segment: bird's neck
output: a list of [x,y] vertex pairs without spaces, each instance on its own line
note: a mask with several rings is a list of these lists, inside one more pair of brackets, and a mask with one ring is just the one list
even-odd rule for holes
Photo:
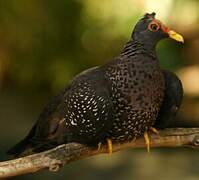
[[156,59],[156,55],[155,46],[141,42],[131,39],[129,42],[127,42],[123,49],[121,53],[121,56],[133,57],[134,55],[139,54],[145,54],[154,58],[155,59]]

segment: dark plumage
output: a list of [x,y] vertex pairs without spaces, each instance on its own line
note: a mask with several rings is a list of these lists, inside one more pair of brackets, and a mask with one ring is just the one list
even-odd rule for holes
[[165,82],[165,94],[163,102],[157,118],[156,122],[154,126],[159,129],[162,129],[167,127],[172,124],[172,121],[176,115],[180,107],[182,101],[183,95],[183,89],[181,81],[178,78],[174,73],[167,71],[163,71]]
[[163,100],[165,87],[164,77],[159,64],[155,51],[155,47],[159,40],[163,39],[170,36],[170,30],[159,21],[155,19],[155,13],[151,14],[146,14],[136,25],[130,40],[125,46],[120,55],[107,64],[100,67],[93,68],[86,71],[75,77],[67,87],[56,97],[48,105],[41,114],[38,120],[26,138],[10,150],[8,154],[19,155],[29,154],[33,151],[38,152],[63,143],[78,142],[93,145],[103,142],[108,138],[114,141],[120,141],[130,140],[142,135],[149,127],[153,126],[161,106]]

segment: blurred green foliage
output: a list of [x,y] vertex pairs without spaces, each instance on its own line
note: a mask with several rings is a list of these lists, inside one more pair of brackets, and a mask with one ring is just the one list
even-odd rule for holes
[[[117,10],[122,3],[111,4],[104,1],[105,5],[100,6],[98,2],[88,0],[84,2],[75,0],[55,2],[57,1],[20,1],[20,2],[12,0],[5,2],[1,1],[0,22],[0,35],[2,38],[1,46],[5,46],[7,59],[9,62],[7,78],[13,83],[15,83],[15,88],[19,88],[26,93],[26,88],[31,89],[31,93],[35,92],[39,87],[39,91],[46,91],[46,88],[50,88],[50,93],[56,91],[62,87],[76,74],[86,68],[104,63],[115,55],[118,54],[125,41],[129,38],[135,22],[142,14],[138,8],[136,12],[130,13],[127,10],[131,7],[122,5],[127,8],[122,11]],[[162,47],[161,57],[165,58],[162,64],[172,64],[175,68],[177,58],[178,54],[173,48],[180,47],[175,45],[171,47],[170,44],[165,44]],[[168,62],[167,50],[174,54],[173,58]],[[110,5],[114,5],[111,9]]]

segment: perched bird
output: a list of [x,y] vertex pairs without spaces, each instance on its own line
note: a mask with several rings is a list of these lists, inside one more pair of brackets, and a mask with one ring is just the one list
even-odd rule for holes
[[147,131],[153,127],[161,107],[164,98],[165,90],[165,81],[164,74],[159,65],[155,50],[156,44],[162,39],[169,37],[181,42],[183,42],[183,37],[167,27],[160,21],[155,18],[155,13],[146,14],[139,20],[134,29],[130,39],[126,44],[120,55],[108,63],[99,67],[92,68],[80,74],[74,78],[66,88],[55,97],[51,101],[42,112],[37,121],[27,136],[20,142],[8,151],[8,153],[17,156],[21,156],[35,152],[39,152],[56,146],[64,143],[77,142],[93,146],[106,142],[108,143],[109,152],[112,152],[112,141],[121,142],[131,140],[144,135],[146,142],[147,148],[149,148],[149,139]]

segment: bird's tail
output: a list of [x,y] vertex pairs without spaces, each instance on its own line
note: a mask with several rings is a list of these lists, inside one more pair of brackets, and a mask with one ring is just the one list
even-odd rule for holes
[[56,139],[46,140],[42,139],[35,139],[34,136],[35,138],[36,124],[31,130],[27,136],[25,138],[15,145],[10,149],[7,152],[8,155],[11,155],[15,157],[20,157],[30,155],[34,153],[37,153],[46,150],[50,149],[58,145]]
[[30,144],[26,138],[24,139],[15,145],[10,149],[6,152],[8,153],[6,154],[14,156],[15,157],[19,157],[31,154],[33,153],[33,151],[31,143]]
[[36,125],[35,125],[31,130],[29,134],[21,141],[15,145],[10,149],[7,152],[7,154],[12,155],[15,157],[19,157],[31,154],[33,153],[33,148],[31,140],[33,138],[35,133]]

